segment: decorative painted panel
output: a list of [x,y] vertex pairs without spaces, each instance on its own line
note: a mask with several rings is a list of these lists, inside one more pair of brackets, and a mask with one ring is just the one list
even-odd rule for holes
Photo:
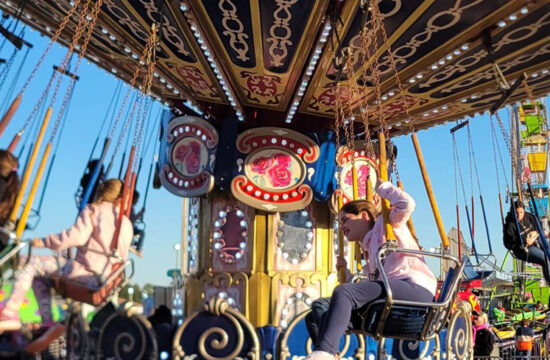
[[282,73],[286,72],[294,56],[304,30],[307,24],[308,17],[303,14],[311,14],[315,0],[272,0],[259,2],[260,8],[260,17],[262,28],[262,40],[264,51],[263,56],[264,68],[277,73]]
[[309,274],[301,272],[297,272],[290,275],[283,273],[278,273],[272,279],[272,300],[274,323],[275,326],[288,326],[291,320],[305,310],[311,305],[312,301],[320,297],[323,289],[326,285],[326,278],[321,274]]
[[273,243],[277,249],[274,253],[275,257],[274,262],[274,270],[278,271],[283,270],[298,270],[315,271],[315,258],[316,248],[315,244],[316,234],[316,227],[315,220],[312,214],[311,206],[305,209],[288,212],[279,213],[274,216],[273,231]]
[[255,208],[268,211],[290,211],[304,208],[312,201],[313,193],[310,184],[315,172],[313,165],[319,156],[319,146],[310,138],[292,130],[268,127],[245,131],[237,138],[237,148],[241,154],[237,161],[237,168],[238,174],[232,181],[232,194],[239,200]]
[[218,134],[214,127],[205,121],[197,117],[183,116],[171,120],[165,130],[165,141],[161,146],[166,155],[161,158],[161,167],[160,178],[163,186],[176,195],[184,197],[195,197],[203,195],[211,191],[214,185],[213,171],[215,163],[215,155],[218,142]]
[[251,6],[248,0],[202,0],[202,3],[218,34],[221,34],[220,38],[227,53],[234,64],[244,68],[253,68],[256,64],[253,29],[252,24]]
[[[352,175],[353,167],[355,167],[357,174],[358,199],[366,199],[367,181],[370,181],[373,190],[375,187],[377,175],[376,170],[379,165],[377,154],[367,154],[365,150],[364,142],[356,143],[356,150],[352,150],[347,146],[340,147],[337,152],[336,161],[340,169],[338,180],[342,194],[343,205],[353,200],[353,179]],[[378,194],[373,191],[373,203],[377,208],[380,204],[380,198]],[[333,197],[338,196],[337,192],[334,192]],[[337,200],[334,198],[333,203]]]
[[250,258],[251,252],[250,245],[253,238],[254,210],[243,204],[231,199],[227,199],[220,196],[215,199],[212,206],[212,269],[215,271],[245,271],[250,269]]
[[246,274],[240,273],[230,274],[225,272],[215,274],[209,273],[205,274],[201,279],[204,285],[204,300],[206,301],[216,297],[227,301],[228,305],[245,315],[247,310],[247,305],[248,279]]

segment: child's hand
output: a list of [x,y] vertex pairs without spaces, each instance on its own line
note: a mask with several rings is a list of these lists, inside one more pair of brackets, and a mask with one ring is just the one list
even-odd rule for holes
[[44,244],[41,238],[34,238],[31,242],[31,246],[34,248],[40,248],[44,247]]
[[336,268],[339,272],[340,270],[340,268],[346,269],[347,267],[347,262],[345,258],[343,257],[338,256],[336,262]]

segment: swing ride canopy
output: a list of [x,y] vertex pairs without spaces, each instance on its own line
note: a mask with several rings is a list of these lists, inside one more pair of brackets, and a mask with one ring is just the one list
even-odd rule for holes
[[[375,98],[368,66],[373,57],[365,59],[360,32],[365,23],[360,0],[275,0],[271,1],[241,0],[104,0],[94,33],[85,55],[87,59],[124,80],[129,82],[154,21],[160,24],[156,69],[152,89],[154,96],[169,104],[177,112],[192,114],[196,111],[219,122],[235,113],[244,123],[244,127],[279,126],[305,131],[330,128],[334,120],[335,102],[334,81],[338,76],[342,87],[358,86],[372,104]],[[530,90],[535,97],[547,94],[550,88],[550,5],[549,1],[475,0],[436,1],[432,0],[379,0],[379,5],[399,75],[405,89],[405,100],[417,130],[490,109],[503,95],[495,74],[501,71],[510,86],[524,73],[527,77]],[[46,36],[52,36],[73,2],[57,0],[0,1],[2,11],[15,16],[22,7],[21,20]],[[406,133],[405,114],[384,42],[380,41],[375,55],[380,73],[383,108],[391,133]],[[354,84],[337,70],[333,61],[340,48],[349,54],[354,71],[366,77]],[[59,39],[65,45],[69,44],[78,19],[77,11]],[[506,103],[528,98],[527,88],[521,85],[506,99]]]

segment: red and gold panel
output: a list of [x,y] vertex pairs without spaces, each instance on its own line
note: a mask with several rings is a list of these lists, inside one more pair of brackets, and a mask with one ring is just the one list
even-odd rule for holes
[[[377,174],[376,170],[379,165],[378,154],[367,154],[364,140],[356,143],[356,149],[354,150],[347,146],[342,146],[337,150],[336,161],[339,168],[339,176],[338,180],[343,204],[350,202],[354,199],[353,168],[355,167],[357,175],[357,187],[358,199],[366,199],[367,191],[367,181],[371,182],[371,188],[374,189],[376,184]],[[373,202],[376,207],[380,207],[380,198],[377,193],[373,193]],[[339,194],[336,191],[333,195],[332,203],[337,204],[338,202],[336,198]]]
[[329,1],[301,0],[282,0],[266,1],[244,0],[191,0],[190,3],[194,13],[217,51],[225,70],[228,74],[241,104],[256,107],[264,107],[286,111],[293,92],[287,90],[296,87],[301,72],[307,60],[307,56],[315,40],[316,35]]
[[313,165],[319,156],[319,147],[312,139],[292,130],[267,127],[244,131],[237,139],[237,148],[241,154],[237,162],[238,174],[232,181],[231,189],[234,196],[242,202],[255,208],[268,211],[291,211],[305,208],[311,201],[313,197],[313,192],[310,185],[315,171]]
[[212,207],[212,270],[218,272],[226,272],[249,271],[251,268],[251,259],[252,251],[251,247],[254,231],[254,216],[255,210],[230,198],[219,196],[214,201]]
[[166,135],[166,162],[161,164],[160,179],[163,186],[172,193],[184,197],[196,197],[210,192],[213,188],[215,179],[213,174],[216,156],[216,152],[218,141],[218,135],[216,129],[207,122],[197,117],[183,116],[171,120],[168,125]]

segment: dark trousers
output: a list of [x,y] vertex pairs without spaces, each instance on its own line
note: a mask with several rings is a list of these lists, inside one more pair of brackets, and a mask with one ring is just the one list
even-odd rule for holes
[[550,284],[550,280],[549,265],[548,259],[546,258],[545,251],[535,246],[529,247],[527,252],[522,249],[513,248],[514,255],[517,259],[540,265],[542,269],[544,277],[547,283]]
[[[362,281],[358,283],[342,284],[336,287],[331,298],[322,298],[315,301],[312,305],[312,312],[306,316],[306,326],[315,345],[315,350],[325,351],[334,355],[338,352],[340,340],[345,331],[353,329],[356,325],[352,320],[352,312],[381,297],[384,293],[382,284],[377,281]],[[429,302],[433,300],[433,294],[421,286],[406,280],[389,280],[394,299],[424,302]]]

